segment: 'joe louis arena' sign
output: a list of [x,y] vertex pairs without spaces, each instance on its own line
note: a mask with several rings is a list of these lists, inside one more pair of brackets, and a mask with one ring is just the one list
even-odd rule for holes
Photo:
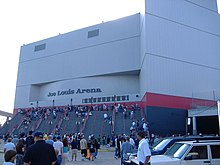
[[83,89],[77,88],[79,89],[75,90],[71,89],[62,91],[58,90],[57,92],[49,92],[47,95],[47,97],[61,96],[66,95],[78,94],[89,93],[100,93],[103,91],[99,88]]

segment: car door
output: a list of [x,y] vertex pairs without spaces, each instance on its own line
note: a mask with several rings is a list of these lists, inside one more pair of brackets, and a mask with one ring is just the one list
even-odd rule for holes
[[211,153],[211,158],[212,156],[211,161],[211,165],[220,165],[220,143],[219,145],[215,144],[217,145],[210,145]]
[[181,163],[181,165],[211,165],[211,163],[210,159],[208,155],[208,149],[207,145],[200,145],[198,146],[193,146],[191,149],[185,156],[182,160]]

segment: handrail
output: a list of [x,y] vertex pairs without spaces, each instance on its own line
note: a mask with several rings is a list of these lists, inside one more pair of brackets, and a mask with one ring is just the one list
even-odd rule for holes
[[9,134],[12,134],[15,130],[16,129],[17,129],[21,126],[23,122],[24,116],[22,116],[18,123],[20,124],[15,125],[9,132]]
[[31,128],[31,130],[37,130],[39,128],[40,124],[42,121],[42,117],[40,117],[40,118]]
[[94,118],[94,121],[90,131],[90,134],[94,132],[95,125],[98,114],[97,111]]
[[[58,125],[58,129],[59,129],[63,121],[62,114],[60,117],[60,120],[58,124],[56,125]],[[56,124],[55,127],[53,131],[53,135],[55,132]]]
[[90,111],[90,108],[87,112],[87,114],[84,118],[84,122],[81,127],[80,132],[81,133],[84,131],[86,123],[88,119]]
[[115,131],[115,122],[116,116],[115,118],[116,112],[115,107],[113,108],[112,121],[112,133],[116,132]]

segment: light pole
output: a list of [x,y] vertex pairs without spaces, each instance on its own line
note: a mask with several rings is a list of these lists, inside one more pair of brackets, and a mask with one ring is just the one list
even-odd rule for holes
[[114,107],[116,103],[116,95],[112,96],[114,97]]
[[70,104],[72,107],[72,103],[73,99],[71,98],[70,102],[71,100],[71,104]]
[[52,109],[54,109],[54,103],[55,101],[53,99],[52,104]]
[[217,100],[217,108],[218,106],[217,111],[218,118],[219,128],[219,137],[220,135],[220,100]]
[[36,105],[36,109],[38,109],[38,104],[39,102],[37,100]]
[[91,106],[90,110],[92,111],[93,110],[92,105],[93,101],[93,97],[91,97]]

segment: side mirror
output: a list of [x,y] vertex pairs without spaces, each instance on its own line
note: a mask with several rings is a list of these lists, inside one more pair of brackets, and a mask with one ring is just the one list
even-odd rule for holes
[[194,158],[198,157],[199,154],[195,152],[191,152],[193,153],[190,153],[186,156],[184,160],[192,160]]
[[192,160],[192,155],[187,155],[184,160]]

